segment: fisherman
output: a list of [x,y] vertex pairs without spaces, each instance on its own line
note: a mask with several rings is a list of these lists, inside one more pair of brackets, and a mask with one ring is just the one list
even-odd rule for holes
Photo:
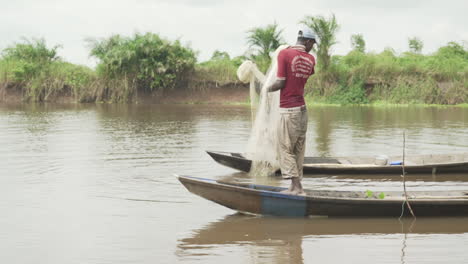
[[304,97],[304,87],[308,79],[314,72],[314,68],[316,64],[314,56],[309,53],[316,42],[316,37],[313,31],[306,27],[299,30],[296,44],[280,51],[277,58],[278,65],[277,74],[277,79],[273,84],[266,88],[268,92],[272,92],[280,90],[280,114],[278,127],[279,153],[279,162],[283,179],[291,179],[291,187],[285,192],[290,194],[303,195],[304,193],[301,182],[303,173],[303,165],[305,149],[305,145],[308,117]]

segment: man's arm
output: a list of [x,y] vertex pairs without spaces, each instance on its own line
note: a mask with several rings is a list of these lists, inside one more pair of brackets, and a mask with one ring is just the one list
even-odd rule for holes
[[285,85],[286,81],[284,80],[276,80],[275,82],[268,87],[267,88],[267,92],[272,92],[277,91],[285,87]]
[[277,78],[275,82],[268,87],[267,92],[272,92],[277,91],[284,88],[285,87],[287,71],[286,55],[285,50],[283,50],[279,52],[277,59],[278,63],[277,70],[277,75],[276,73]]

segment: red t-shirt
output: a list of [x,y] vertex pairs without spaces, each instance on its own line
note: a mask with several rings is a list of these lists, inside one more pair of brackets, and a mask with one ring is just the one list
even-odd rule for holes
[[280,80],[286,80],[285,86],[280,90],[280,108],[289,108],[305,105],[304,96],[304,87],[309,77],[314,74],[315,58],[310,54],[305,51],[305,47],[300,45],[292,46],[281,51],[278,55],[278,65],[277,78]]

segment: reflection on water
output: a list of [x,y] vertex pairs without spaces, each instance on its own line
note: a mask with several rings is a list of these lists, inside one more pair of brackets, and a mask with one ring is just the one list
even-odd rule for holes
[[310,149],[310,145],[314,145],[310,156],[316,155],[321,156],[336,156],[341,152],[342,156],[353,155],[376,155],[381,154],[400,155],[402,151],[402,139],[403,131],[406,131],[407,141],[406,149],[408,154],[452,152],[462,152],[468,150],[468,140],[466,136],[468,132],[468,110],[464,108],[452,108],[393,107],[378,108],[365,106],[359,107],[319,107],[308,109],[311,117],[308,136],[311,135],[315,142],[306,146]]
[[[463,244],[468,242],[468,236],[450,236],[450,234],[462,234],[468,232],[468,218],[464,217],[458,218],[423,218],[415,220],[408,218],[402,220],[378,218],[371,219],[361,218],[338,218],[334,219],[324,218],[302,219],[259,217],[252,217],[239,214],[233,214],[215,222],[211,223],[200,229],[193,231],[191,235],[180,240],[178,246],[178,254],[181,259],[191,256],[199,256],[199,260],[206,263],[210,263],[210,258],[223,248],[232,247],[246,248],[255,263],[304,263],[304,251],[315,250],[309,247],[310,243],[314,244],[319,239],[332,239],[344,243],[354,237],[373,240],[386,239],[392,240],[391,247],[399,248],[401,254],[395,255],[387,261],[379,261],[379,263],[393,263],[398,258],[404,264],[406,255],[423,249],[418,241],[428,239],[442,238],[447,239],[449,244]],[[444,261],[446,257],[443,251],[441,255],[430,254],[432,259],[435,263]],[[324,264],[329,257],[321,259],[317,255],[310,258]],[[359,245],[347,245],[358,250]],[[460,248],[458,255],[465,252]],[[359,251],[366,251],[364,247]],[[342,260],[346,260],[344,255]]]
[[[220,263],[355,263],[359,262],[398,263],[426,263],[428,247],[434,262],[461,263],[467,259],[468,232],[465,218],[418,219],[411,230],[406,220],[401,224],[395,219],[302,219],[254,218],[232,215],[233,211],[195,196],[184,189],[172,174],[179,174],[287,187],[288,182],[278,177],[251,177],[215,163],[204,151],[209,150],[244,152],[251,128],[250,108],[241,106],[171,105],[0,105],[0,239],[0,259],[0,263]],[[306,154],[340,156],[399,155],[402,149],[401,134],[406,129],[408,154],[468,152],[468,108],[441,108],[402,107],[390,108],[360,107],[310,107]],[[389,191],[402,189],[400,178],[390,175],[317,175],[304,177],[304,187],[312,189]],[[467,174],[435,175],[410,175],[406,186],[411,190],[468,190]]]

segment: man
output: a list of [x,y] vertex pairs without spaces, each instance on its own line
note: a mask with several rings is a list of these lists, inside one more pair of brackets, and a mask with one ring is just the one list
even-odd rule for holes
[[314,74],[315,58],[309,53],[316,41],[315,35],[309,28],[305,28],[299,31],[296,45],[287,48],[281,51],[278,55],[278,62],[277,79],[271,86],[267,87],[269,92],[280,90],[280,114],[278,130],[279,150],[279,162],[283,178],[286,179],[291,179],[291,186],[286,193],[298,195],[303,195],[304,193],[301,182],[303,171],[303,165],[305,149],[305,143],[308,117],[304,99],[304,87],[309,77]]

